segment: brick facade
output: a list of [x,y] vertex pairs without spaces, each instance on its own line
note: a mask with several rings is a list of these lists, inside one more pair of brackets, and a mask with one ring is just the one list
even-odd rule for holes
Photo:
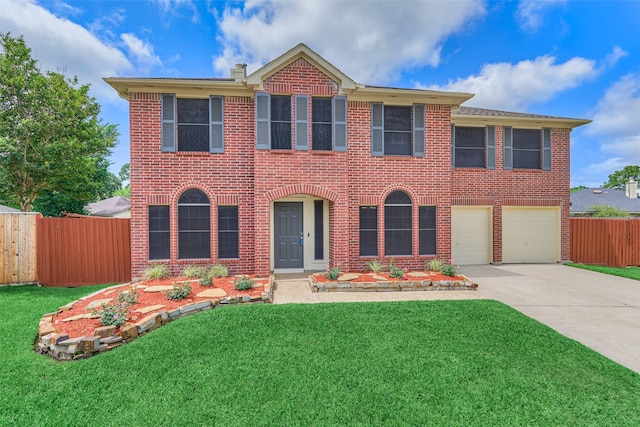
[[[170,265],[175,274],[187,263],[217,263],[217,205],[235,205],[239,207],[239,259],[222,260],[232,272],[266,274],[272,267],[273,238],[271,232],[272,203],[286,197],[304,194],[325,200],[328,205],[329,236],[328,261],[331,265],[341,264],[344,270],[361,270],[368,259],[375,258],[389,260],[384,254],[384,203],[386,196],[396,189],[406,192],[412,198],[413,236],[413,255],[394,257],[395,263],[406,268],[422,268],[430,256],[418,256],[418,206],[436,206],[437,256],[447,259],[451,254],[451,206],[491,206],[493,210],[493,262],[502,262],[502,226],[501,207],[506,206],[561,206],[561,258],[569,258],[569,168],[570,128],[552,129],[552,170],[503,170],[502,153],[502,127],[499,123],[482,123],[496,126],[496,170],[451,168],[451,139],[452,103],[425,103],[426,140],[424,157],[402,156],[371,156],[371,102],[354,98],[341,91],[341,82],[328,75],[304,57],[298,57],[268,76],[255,91],[289,95],[330,96],[347,95],[347,152],[322,151],[304,150],[256,150],[254,97],[245,88],[235,96],[224,95],[224,153],[161,152],[161,92],[149,93],[130,91],[131,161],[132,270],[135,277],[149,264],[147,211],[149,205],[170,205]],[[191,188],[201,189],[211,202],[211,260],[178,260],[177,200],[184,191]],[[359,206],[374,205],[378,207],[378,257],[359,257]],[[221,93],[203,91],[202,98]],[[311,101],[307,107],[311,118]]]

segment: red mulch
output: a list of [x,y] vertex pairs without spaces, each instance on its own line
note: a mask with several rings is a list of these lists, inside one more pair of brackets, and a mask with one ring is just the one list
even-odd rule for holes
[[[387,273],[381,272],[377,273],[371,272],[365,273],[357,273],[362,275],[356,279],[348,280],[351,282],[376,282],[380,281],[372,277],[373,275],[384,277],[384,281],[388,281],[397,282],[409,280],[421,280],[444,281],[456,280],[460,281],[466,279],[462,276],[458,275],[452,277],[433,272],[425,272],[430,276],[416,277],[407,276],[406,280],[404,279],[392,277]],[[316,282],[323,283],[336,282],[339,280],[330,280],[322,273],[318,273],[313,276],[313,278]]]
[[[243,296],[247,295],[253,298],[261,296],[263,291],[263,286],[268,282],[268,278],[257,281],[252,289],[244,291],[236,290],[232,282],[234,276],[225,278],[215,278],[211,287],[202,286],[197,279],[177,278],[152,280],[123,285],[115,288],[108,288],[89,298],[75,303],[70,310],[59,313],[53,320],[57,332],[69,335],[69,338],[74,338],[93,335],[96,328],[101,326],[99,319],[82,319],[66,322],[61,320],[80,314],[91,313],[86,308],[92,301],[100,299],[113,298],[113,303],[121,291],[131,290],[134,286],[143,285],[148,287],[152,286],[171,285],[181,282],[189,281],[193,289],[187,298],[180,300],[167,300],[165,292],[144,292],[143,288],[137,288],[138,298],[137,303],[129,307],[128,321],[134,323],[154,312],[144,313],[136,313],[135,310],[154,305],[166,305],[160,310],[169,311],[192,303],[213,299],[209,297],[196,297],[199,292],[209,289],[219,288],[225,291],[228,297]],[[255,279],[255,275],[249,275],[250,278]]]

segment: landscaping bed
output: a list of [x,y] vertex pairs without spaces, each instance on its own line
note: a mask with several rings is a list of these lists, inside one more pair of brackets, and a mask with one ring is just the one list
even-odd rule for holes
[[382,272],[354,273],[345,273],[332,280],[324,273],[319,273],[309,276],[309,284],[313,292],[332,292],[336,291],[347,292],[358,292],[421,291],[466,290],[475,290],[478,286],[463,275],[447,276],[435,271],[417,271],[405,273],[401,278],[394,277],[388,273]]
[[[35,346],[36,351],[58,360],[73,360],[87,357],[119,346],[178,318],[217,307],[221,305],[241,303],[272,302],[273,293],[273,275],[265,278],[248,276],[253,282],[253,288],[245,290],[237,290],[233,282],[239,276],[215,278],[211,287],[202,285],[199,279],[180,278],[156,279],[114,286],[100,290],[61,307],[57,311],[45,314],[40,321]],[[169,293],[177,287],[191,288],[184,299],[168,299]],[[115,308],[110,318],[110,325],[102,325],[100,317],[110,306]],[[137,293],[136,299],[119,311],[122,305],[121,297]]]

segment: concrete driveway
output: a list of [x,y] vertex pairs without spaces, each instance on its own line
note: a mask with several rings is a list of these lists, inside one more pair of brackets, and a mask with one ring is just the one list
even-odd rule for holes
[[556,264],[548,265],[463,266],[461,272],[478,284],[478,291],[486,297],[500,301],[518,310],[524,314],[589,347],[618,363],[640,373],[640,281],[632,280]]

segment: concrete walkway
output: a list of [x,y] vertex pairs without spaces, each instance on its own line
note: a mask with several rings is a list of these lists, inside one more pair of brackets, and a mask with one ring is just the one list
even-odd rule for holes
[[368,302],[419,300],[474,299],[490,298],[500,301],[518,310],[524,314],[585,345],[618,363],[640,373],[640,282],[561,265],[539,265],[465,266],[460,271],[480,286],[477,291],[372,292],[340,292],[312,293],[304,275],[290,276],[276,276],[277,285],[274,294],[274,304],[292,303]]
[[589,347],[612,360],[640,373],[640,281],[632,280],[561,265],[505,265],[501,266],[484,266],[462,267],[461,272],[479,285],[479,292],[489,298],[500,301],[516,309],[524,314]]

